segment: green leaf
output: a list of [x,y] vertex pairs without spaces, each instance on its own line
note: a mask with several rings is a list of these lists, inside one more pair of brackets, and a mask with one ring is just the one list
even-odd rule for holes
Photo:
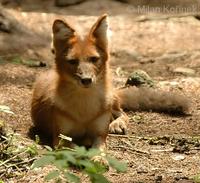
[[49,172],[47,176],[45,176],[45,181],[50,181],[50,180],[58,178],[59,176],[60,175],[58,170],[53,170],[55,171],[51,171],[50,174]]
[[127,170],[127,164],[125,162],[121,162],[117,160],[116,159],[111,157],[107,157],[107,161],[108,161],[110,166],[117,170],[119,172],[126,172]]
[[80,178],[74,174],[73,173],[65,172],[64,175],[67,180],[71,183],[80,183]]
[[33,168],[37,168],[42,167],[47,165],[52,164],[53,161],[55,161],[55,157],[47,155],[44,156],[39,159],[35,161],[34,162],[31,167],[31,168],[35,169]]
[[81,157],[85,157],[87,152],[86,148],[82,146],[82,147],[77,146],[75,147],[76,155],[76,156]]
[[111,183],[107,180],[109,179],[107,179],[101,174],[90,174],[90,179],[92,183]]
[[38,150],[36,146],[34,144],[32,145],[26,148],[28,149],[26,150],[27,152],[28,153],[33,156],[38,154]]
[[86,156],[89,158],[93,158],[91,157],[97,156],[101,154],[101,151],[98,149],[97,149],[92,148],[88,150],[86,154]]
[[96,170],[97,170],[97,173],[101,174],[105,173],[108,169],[107,169],[106,165],[101,164],[103,163],[98,162],[94,162]]
[[88,160],[79,160],[77,163],[81,166],[83,166],[85,170],[91,173],[97,173],[97,170],[93,162],[91,162]]
[[65,150],[61,152],[63,157],[69,162],[73,164],[77,163],[76,162],[76,160],[74,156],[73,157],[73,152],[66,150]]
[[65,159],[61,159],[59,160],[55,160],[53,163],[57,168],[61,170],[67,168],[68,166],[68,165]]
[[95,174],[99,173],[101,174],[105,173],[107,169],[106,168],[106,167],[101,164],[102,163],[91,161],[93,160],[86,159],[84,160],[80,160],[77,162],[79,165],[85,167],[81,169],[84,169],[85,172],[89,174]]
[[193,177],[194,183],[200,183],[200,174],[197,174],[197,175]]

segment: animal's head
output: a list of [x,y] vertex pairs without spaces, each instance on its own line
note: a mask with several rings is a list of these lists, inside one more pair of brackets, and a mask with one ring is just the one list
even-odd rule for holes
[[87,35],[83,38],[79,37],[74,29],[68,24],[61,20],[55,20],[53,26],[53,42],[54,50],[56,58],[56,63],[57,69],[61,75],[65,78],[78,85],[86,88],[90,87],[96,84],[102,77],[105,73],[107,67],[107,63],[109,55],[108,46],[108,28],[107,15],[102,15],[96,22],[92,27]]

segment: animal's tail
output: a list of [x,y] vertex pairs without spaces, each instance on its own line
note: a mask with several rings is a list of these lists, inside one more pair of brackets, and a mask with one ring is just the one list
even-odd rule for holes
[[141,110],[146,111],[150,111],[163,112],[177,114],[186,114],[189,112],[190,102],[188,98],[180,94],[173,92],[168,92],[145,87],[141,87],[139,88],[132,86],[133,87],[124,88],[120,89],[117,91],[120,102],[122,108],[134,111]]

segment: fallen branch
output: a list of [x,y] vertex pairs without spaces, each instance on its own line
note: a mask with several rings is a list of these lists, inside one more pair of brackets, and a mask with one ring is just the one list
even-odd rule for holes
[[146,151],[141,151],[143,150],[136,149],[132,147],[118,146],[114,146],[111,148],[118,148],[127,150],[131,152],[135,152],[141,154],[150,155],[150,153]]

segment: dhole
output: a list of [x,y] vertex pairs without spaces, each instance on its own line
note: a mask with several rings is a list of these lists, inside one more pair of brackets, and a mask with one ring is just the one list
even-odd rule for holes
[[63,134],[71,137],[73,141],[66,145],[71,146],[75,144],[104,149],[107,135],[109,131],[113,133],[125,133],[127,128],[128,118],[122,109],[137,110],[149,110],[170,112],[180,112],[185,113],[188,109],[188,102],[186,98],[177,94],[173,94],[146,88],[141,88],[131,87],[123,89],[113,89],[112,83],[112,79],[109,67],[109,50],[108,27],[107,16],[103,14],[92,27],[87,35],[83,38],[79,37],[74,29],[62,20],[55,20],[53,27],[53,42],[55,54],[55,69],[42,74],[37,80],[34,87],[32,102],[32,117],[35,127],[44,133],[52,136],[54,147],[59,143],[59,134]]

